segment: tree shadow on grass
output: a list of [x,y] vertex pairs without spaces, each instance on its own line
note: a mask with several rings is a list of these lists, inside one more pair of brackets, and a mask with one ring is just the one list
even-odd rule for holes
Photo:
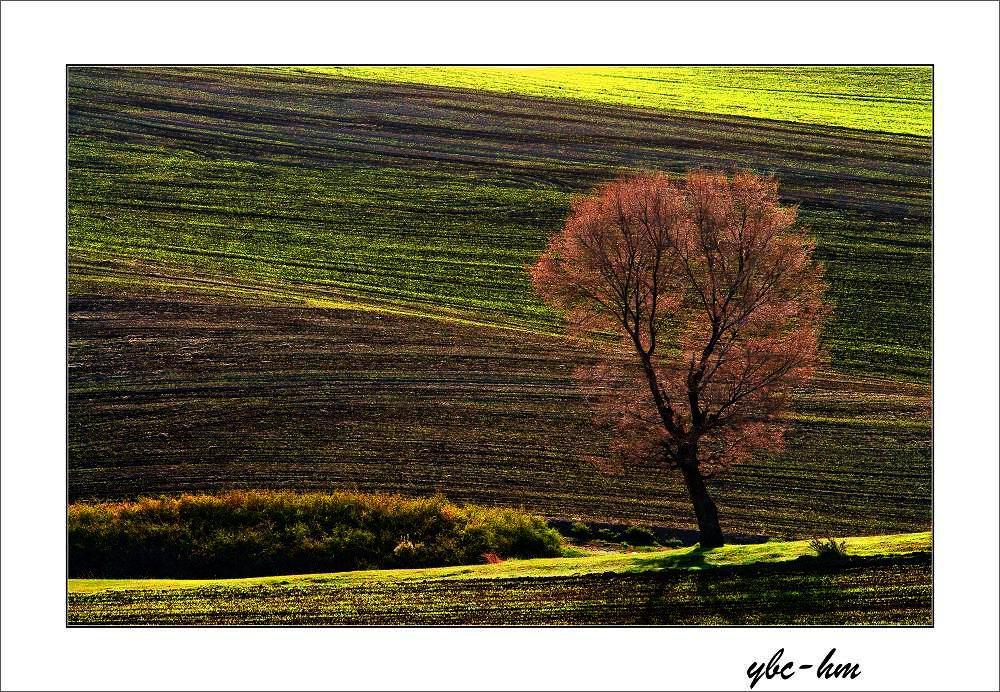
[[635,567],[629,568],[625,572],[644,572],[652,570],[696,570],[717,568],[717,565],[710,564],[705,558],[705,554],[709,549],[704,549],[699,546],[696,546],[690,550],[683,552],[679,550],[665,554],[639,558]]
[[[671,599],[668,591],[675,592],[685,581],[693,579],[697,586],[699,597],[703,595],[701,577],[707,576],[703,570],[711,569],[712,565],[706,561],[703,548],[698,546],[682,554],[662,556],[645,563],[642,570],[637,569],[633,572],[645,571],[652,583],[642,614],[638,620],[638,624],[647,625],[674,624],[682,613],[678,612],[678,606],[682,605],[678,598]],[[669,612],[672,617],[666,617]]]

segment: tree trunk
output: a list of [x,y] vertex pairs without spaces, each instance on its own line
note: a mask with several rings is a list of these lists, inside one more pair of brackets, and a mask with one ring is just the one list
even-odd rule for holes
[[680,467],[683,474],[688,491],[694,507],[699,529],[701,548],[712,548],[724,545],[724,541],[718,518],[716,505],[709,495],[702,475],[696,463],[682,463]]

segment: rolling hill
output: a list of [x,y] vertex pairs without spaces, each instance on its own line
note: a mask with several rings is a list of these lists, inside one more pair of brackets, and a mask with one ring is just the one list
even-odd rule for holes
[[612,478],[585,459],[601,455],[605,442],[590,424],[585,396],[572,382],[572,368],[591,357],[585,344],[562,337],[559,318],[534,298],[525,269],[561,222],[573,196],[624,170],[747,166],[779,175],[785,201],[800,204],[800,217],[816,234],[837,310],[825,338],[832,364],[812,389],[798,394],[786,453],[740,466],[713,482],[726,529],[737,533],[795,537],[818,531],[861,534],[925,530],[931,523],[931,147],[919,73],[892,93],[918,106],[885,105],[900,126],[884,127],[861,98],[823,96],[820,80],[808,108],[840,115],[782,121],[764,106],[747,118],[685,100],[685,110],[595,95],[592,74],[571,98],[462,83],[400,83],[395,75],[334,74],[283,68],[69,68],[69,486],[71,499],[134,497],[141,494],[233,487],[338,488],[445,494],[454,500],[519,505],[550,516],[691,526],[690,507],[677,479],[655,472]]

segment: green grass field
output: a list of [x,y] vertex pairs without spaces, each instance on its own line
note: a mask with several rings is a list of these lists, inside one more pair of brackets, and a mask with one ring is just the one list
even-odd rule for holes
[[555,98],[570,98],[620,105],[721,114],[830,125],[869,130],[930,136],[932,128],[932,71],[930,67],[838,66],[676,67],[551,67],[547,68],[395,67],[299,68],[354,78],[455,87]]
[[506,561],[499,564],[404,570],[387,570],[223,580],[69,580],[69,620],[71,624],[548,624],[821,624],[928,624],[930,619],[930,533],[845,539],[849,559],[837,564],[813,559],[806,541],[729,546],[706,551],[688,548],[638,553],[601,553],[577,557]]
[[[565,78],[578,94],[533,94],[513,72],[496,84],[454,84],[474,73],[398,73],[338,73],[264,68],[90,68],[69,70],[69,487],[72,500],[247,487],[441,493],[456,501],[517,505],[556,518],[692,527],[690,503],[674,477],[652,470],[624,478],[603,475],[586,459],[606,449],[570,372],[590,357],[585,345],[562,338],[559,319],[533,296],[525,269],[561,223],[572,197],[626,169],[748,166],[779,175],[785,201],[800,204],[800,217],[816,234],[836,310],[824,338],[833,359],[814,387],[797,394],[786,453],[740,466],[712,482],[728,532],[799,538],[825,530],[847,535],[921,531],[930,527],[931,185],[928,70],[679,72],[650,79],[579,72]],[[621,84],[637,82],[661,102],[636,105]],[[746,83],[790,85],[788,95],[747,93]],[[739,117],[720,109],[738,92],[752,100]],[[668,100],[670,80],[683,79],[684,102]],[[530,77],[552,85],[550,72]]]

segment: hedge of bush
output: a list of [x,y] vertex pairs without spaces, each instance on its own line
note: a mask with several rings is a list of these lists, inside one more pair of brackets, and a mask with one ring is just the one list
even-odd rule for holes
[[138,578],[142,577],[221,578],[368,569],[437,566],[480,563],[487,559],[555,556],[562,553],[562,537],[543,519],[520,510],[453,504],[440,497],[413,499],[395,495],[344,493],[325,494],[260,491],[243,491],[212,495],[147,498],[125,503],[74,503],[68,508],[69,575],[76,578]]

